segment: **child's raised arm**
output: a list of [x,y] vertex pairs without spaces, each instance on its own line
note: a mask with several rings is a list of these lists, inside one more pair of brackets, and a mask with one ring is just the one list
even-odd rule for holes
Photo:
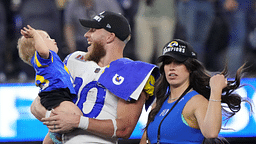
[[22,30],[21,28],[21,34],[26,38],[33,38],[35,43],[35,48],[36,50],[42,58],[47,59],[49,56],[49,49],[45,43],[45,42],[41,36],[38,32],[38,30],[36,30],[29,25],[27,25],[27,29],[25,26]]

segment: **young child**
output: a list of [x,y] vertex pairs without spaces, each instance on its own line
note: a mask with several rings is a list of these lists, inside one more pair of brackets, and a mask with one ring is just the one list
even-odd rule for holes
[[[50,110],[54,109],[55,110],[73,113],[78,115],[82,115],[82,113],[78,107],[74,104],[72,100],[76,95],[68,70],[57,54],[58,50],[57,44],[54,39],[51,39],[47,32],[40,30],[36,30],[29,25],[21,30],[22,37],[18,41],[18,49],[20,58],[26,63],[34,67],[36,73],[35,82],[36,86],[40,87],[39,95],[41,104],[48,110],[47,118],[50,114]],[[50,133],[50,137],[54,140],[57,135],[57,139],[61,134],[56,134]],[[54,125],[54,129],[58,129],[57,125]]]

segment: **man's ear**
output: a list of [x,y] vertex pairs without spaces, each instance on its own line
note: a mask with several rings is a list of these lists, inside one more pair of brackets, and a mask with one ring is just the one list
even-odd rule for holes
[[112,43],[110,42],[114,41],[115,37],[116,37],[114,33],[110,33],[107,38],[107,43]]

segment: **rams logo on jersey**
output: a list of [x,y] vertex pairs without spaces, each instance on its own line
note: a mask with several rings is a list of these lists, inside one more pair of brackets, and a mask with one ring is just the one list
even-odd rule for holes
[[75,59],[82,61],[86,61],[86,59],[84,55],[78,55],[78,57],[77,55]]
[[112,82],[116,85],[119,85],[123,83],[124,79],[125,78],[117,74],[114,74],[116,75],[112,78]]

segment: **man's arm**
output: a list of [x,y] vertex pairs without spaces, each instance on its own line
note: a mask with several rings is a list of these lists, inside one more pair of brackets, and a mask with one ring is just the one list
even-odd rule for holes
[[[30,109],[32,114],[40,121],[41,121],[41,119],[45,117],[46,113],[47,110],[41,105],[40,101],[40,97],[38,95],[32,103]],[[53,142],[50,137],[49,134],[49,132],[45,137],[43,141],[43,144],[53,144]]]
[[[137,123],[139,118],[142,111],[143,106],[145,102],[146,96],[147,94],[143,91],[140,96],[140,98],[136,101],[131,103],[124,100],[123,99],[119,99],[117,108],[116,131],[116,137],[121,138],[129,138],[133,131]],[[47,127],[48,127],[51,132],[65,132],[75,128],[78,128],[80,120],[80,116],[77,115],[60,112],[53,111],[54,116],[52,116],[48,118],[43,118],[42,120]],[[114,133],[114,127],[113,123],[111,119],[105,120],[99,120],[91,118],[89,118],[89,122],[88,127],[86,130],[95,134],[102,136],[108,137],[112,137]],[[55,128],[54,130],[54,126],[55,124]]]
[[47,110],[41,105],[40,101],[40,97],[38,95],[32,103],[30,109],[32,114],[33,114],[40,122],[43,117],[44,119]]
[[146,143],[150,141],[147,141],[147,137],[146,134],[147,136],[147,131],[144,131],[144,132],[142,136],[139,144],[147,144],[149,143]]

